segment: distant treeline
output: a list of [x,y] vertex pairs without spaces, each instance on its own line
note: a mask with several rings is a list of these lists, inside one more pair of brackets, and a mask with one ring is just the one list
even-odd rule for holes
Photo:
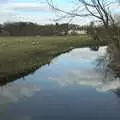
[[86,26],[82,27],[74,24],[66,24],[68,23],[63,24],[59,24],[57,23],[53,25],[54,24],[46,25],[41,25],[30,22],[16,22],[12,23],[5,23],[0,25],[0,36],[8,36],[6,35],[13,36],[47,36],[62,35],[67,35],[70,30],[73,30],[73,33],[71,34],[75,34],[74,30],[75,31],[78,31],[86,29]]

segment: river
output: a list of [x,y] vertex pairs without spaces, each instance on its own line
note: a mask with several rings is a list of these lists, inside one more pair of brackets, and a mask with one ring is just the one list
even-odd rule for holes
[[111,79],[111,73],[107,78],[102,70],[96,64],[96,59],[105,54],[106,47],[102,47],[97,51],[92,51],[88,48],[83,48],[75,49],[67,53],[65,53],[53,59],[50,64],[45,65],[33,73],[8,84],[0,87],[0,120],[120,120],[120,96],[119,91],[120,85],[120,81],[118,78],[114,79]]

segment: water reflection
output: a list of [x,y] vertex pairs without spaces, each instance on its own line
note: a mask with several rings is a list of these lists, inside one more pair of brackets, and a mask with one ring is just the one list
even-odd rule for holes
[[114,90],[118,88],[120,88],[120,82],[119,78],[116,79],[111,81],[107,78],[106,80],[102,75],[102,74],[97,73],[96,71],[91,71],[93,70],[88,71],[82,70],[84,71],[71,71],[64,74],[64,76],[56,78],[54,77],[49,78],[50,80],[54,80],[56,81],[61,85],[59,86],[64,86],[72,84],[75,84],[84,85],[96,88],[96,90],[104,92],[106,92],[110,90]]
[[[114,90],[118,88],[120,88],[120,82],[119,78],[115,78],[113,73],[110,70],[108,71],[105,65],[106,64],[102,64],[98,66],[96,66],[96,59],[98,58],[102,58],[106,53],[106,47],[101,47],[98,52],[92,51],[91,51],[87,48],[80,49],[76,49],[72,51],[68,54],[63,54],[65,55],[61,56],[60,61],[64,61],[65,57],[67,59],[67,63],[70,64],[71,66],[76,66],[76,63],[78,63],[77,66],[79,66],[77,69],[77,67],[70,69],[66,70],[61,76],[54,77],[50,76],[49,79],[52,80],[56,81],[61,85],[59,86],[64,86],[72,84],[75,84],[84,85],[96,88],[96,90],[100,91],[104,91],[105,92],[110,90]],[[53,61],[53,64],[57,61],[58,63],[59,59],[60,58],[56,58],[57,60]]]
[[27,97],[31,97],[34,93],[35,92],[40,91],[40,87],[39,86],[35,84],[32,84],[24,82],[23,83],[19,83],[19,84],[16,83],[12,83],[8,84],[5,86],[0,87],[0,104],[5,104],[13,102],[18,102],[19,100],[19,99]]

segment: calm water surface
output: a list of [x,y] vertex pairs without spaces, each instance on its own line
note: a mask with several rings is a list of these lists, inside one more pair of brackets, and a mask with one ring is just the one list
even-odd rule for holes
[[59,56],[53,59],[50,65],[46,65],[42,67],[38,70],[32,74],[18,80],[14,82],[7,84],[6,86],[0,87],[0,120],[120,120],[120,105],[119,90],[117,93],[113,92],[116,89],[120,88],[120,83],[119,79],[109,79],[110,77],[105,78],[103,73],[96,67],[96,58],[104,54],[105,52],[105,47],[103,47],[97,52],[91,51],[87,48],[75,49],[68,53]]

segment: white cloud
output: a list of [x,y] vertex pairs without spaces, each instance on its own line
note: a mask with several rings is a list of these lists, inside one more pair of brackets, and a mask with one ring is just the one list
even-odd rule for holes
[[[52,11],[51,10],[47,4],[43,3],[38,3],[28,2],[30,3],[26,2],[27,3],[23,2],[9,2],[8,0],[8,3],[7,4],[2,2],[2,4],[0,8],[0,23],[4,23],[4,22],[8,21],[12,22],[11,21],[15,22],[15,21],[19,22],[17,21],[27,21],[34,22],[40,24],[47,24],[54,23],[53,19],[57,18],[56,17],[55,13]],[[85,19],[80,19],[78,18],[74,20],[73,19],[72,23],[82,24],[89,23],[89,20],[91,20],[87,18]],[[60,22],[60,23],[64,22],[68,22],[65,20],[61,21]],[[7,2],[7,0],[5,1],[3,2]]]
[[11,9],[18,10],[27,11],[31,12],[29,11],[46,11],[44,12],[48,11],[46,12],[50,11],[50,9],[48,5],[47,4],[43,4],[39,3],[40,4],[36,3],[14,3],[10,5]]
[[5,3],[9,1],[10,0],[0,0],[0,3]]
[[[38,2],[40,3],[34,2],[35,3],[31,2],[15,2],[15,0],[0,0],[0,6],[1,4],[0,11],[0,23],[2,23],[8,21],[23,21],[21,20],[25,21],[36,22],[34,23],[44,24],[55,23],[52,20],[56,18],[55,13],[51,11],[51,10],[48,5],[44,2]],[[87,24],[85,23],[89,24],[90,21],[95,20],[96,20],[95,18],[91,17],[92,18],[88,17],[84,18],[76,17],[72,22],[72,23],[83,24]],[[120,5],[116,4],[114,4],[110,7],[114,10],[113,11],[119,10],[120,6]],[[63,19],[64,20],[59,22],[61,23],[62,22],[66,22],[69,20]],[[72,7],[68,5],[67,8],[68,10]]]
[[17,22],[21,21],[28,22],[30,21],[38,24],[46,24],[55,23],[49,19],[52,18],[52,15],[50,18],[49,16],[47,17],[48,16],[42,17],[40,16],[42,15],[31,15],[33,16],[29,15],[17,15],[13,17],[12,16],[12,21],[17,21]]
[[[13,2],[9,3],[6,4],[4,3],[1,4],[0,11],[0,23],[3,23],[7,21],[11,21],[9,22],[14,21],[14,22],[17,21],[29,21],[41,24],[49,23],[52,21],[48,20],[51,18],[51,20],[53,16],[51,16],[51,12],[49,8],[46,4],[42,3],[36,4],[38,3],[14,3],[16,2],[12,3]],[[50,14],[50,16],[45,15],[45,13],[44,13],[44,17],[43,15],[43,11],[44,12],[46,12],[48,14]]]
[[113,9],[120,9],[120,4],[118,3],[114,3],[110,5],[110,8]]
[[6,6],[8,5],[4,6],[6,5],[2,5],[0,8],[0,23],[1,23],[12,20],[12,17],[15,16],[15,12],[11,9],[8,7]]

